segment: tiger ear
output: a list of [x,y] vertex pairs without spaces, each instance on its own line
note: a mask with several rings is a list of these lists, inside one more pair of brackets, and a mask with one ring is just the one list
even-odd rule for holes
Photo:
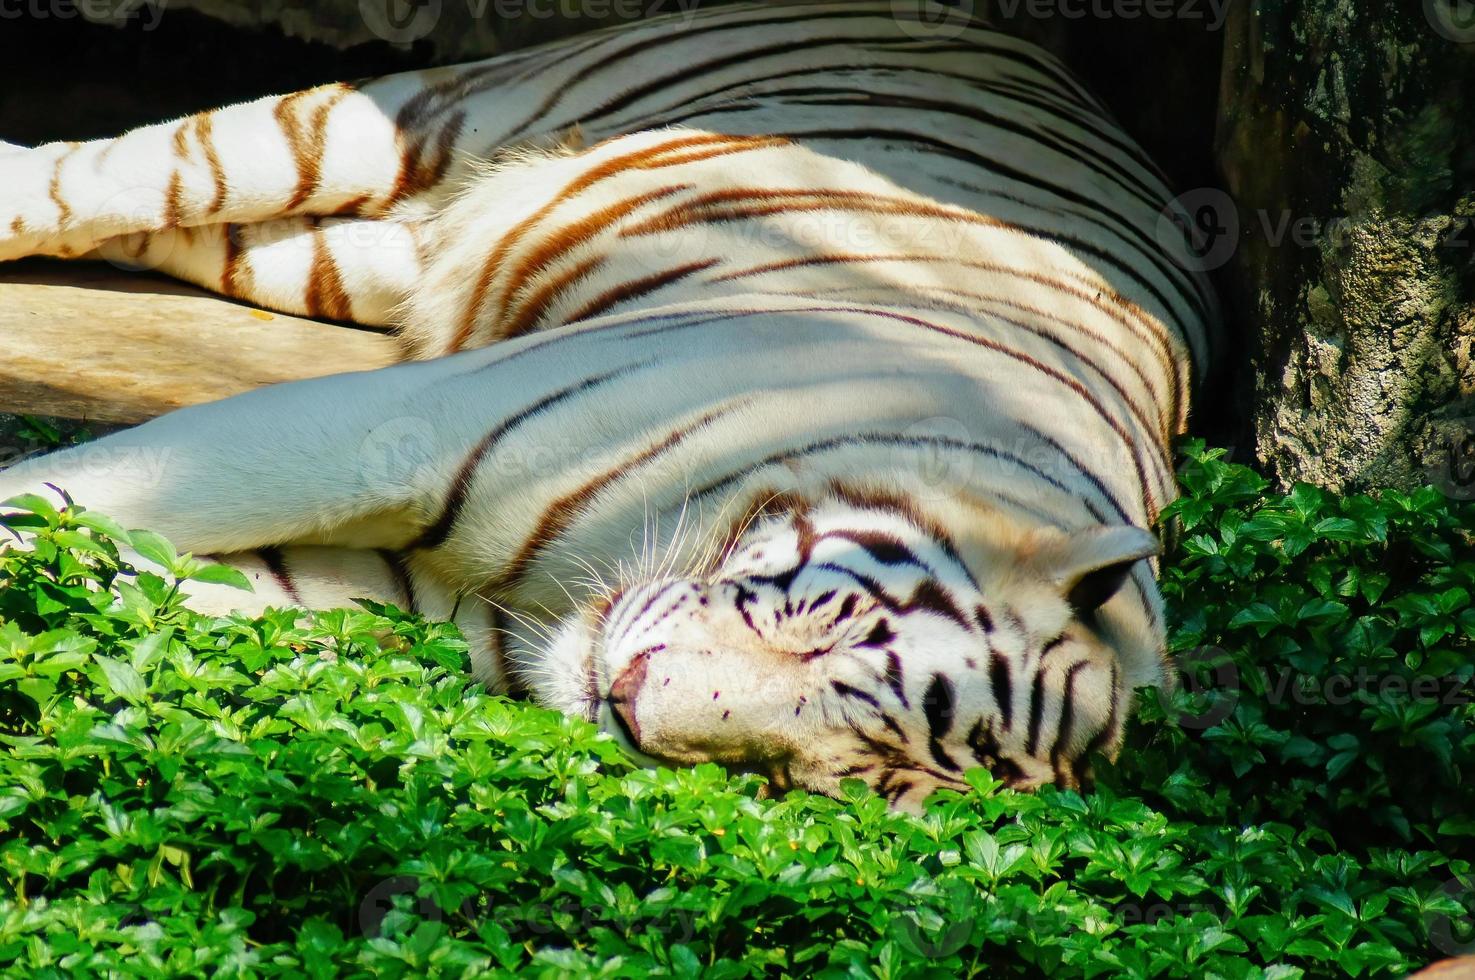
[[1142,528],[1129,525],[1100,526],[1069,533],[1041,549],[1035,556],[1035,567],[1059,588],[1077,617],[1088,617],[1122,588],[1136,562],[1161,553],[1160,544],[1154,535]]

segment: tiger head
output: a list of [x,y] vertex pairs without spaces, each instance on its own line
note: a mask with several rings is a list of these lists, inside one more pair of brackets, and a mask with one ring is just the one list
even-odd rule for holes
[[796,787],[836,796],[845,777],[860,778],[898,807],[915,810],[937,788],[964,788],[963,771],[982,765],[1013,788],[1089,783],[1088,757],[1098,751],[1112,756],[1120,743],[1134,687],[1164,680],[1156,589],[1147,575],[1133,578],[1133,565],[1160,550],[1153,535],[1133,525],[1101,526],[1075,531],[1025,526],[982,504],[952,498],[923,510],[900,498],[832,486],[820,495],[772,494],[707,568],[690,576],[662,577],[620,590],[560,630],[548,654],[558,680],[544,680],[539,699],[596,722],[641,761],[682,765],[709,761],[767,775],[773,791]]

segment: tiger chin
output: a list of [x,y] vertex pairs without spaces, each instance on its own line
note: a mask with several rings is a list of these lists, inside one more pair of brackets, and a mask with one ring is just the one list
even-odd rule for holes
[[1122,524],[1066,530],[1027,522],[966,493],[925,500],[888,490],[833,482],[815,491],[759,492],[738,533],[701,567],[620,587],[565,621],[545,646],[515,651],[533,696],[545,705],[596,723],[638,761],[686,766],[709,761],[768,776],[767,794],[795,788],[836,796],[845,778],[859,778],[896,807],[915,812],[938,789],[966,790],[964,771],[982,766],[1013,789],[1089,786],[1091,755],[1116,756],[1136,686],[1167,684],[1160,641],[1133,601],[1113,601],[1133,580],[1133,569],[1160,550],[1152,533]]

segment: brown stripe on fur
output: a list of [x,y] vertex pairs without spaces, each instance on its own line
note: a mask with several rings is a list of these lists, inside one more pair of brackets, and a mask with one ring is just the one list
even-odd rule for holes
[[180,160],[188,161],[190,155],[188,147],[187,136],[190,125],[190,120],[181,120],[173,131],[171,143],[173,155]]
[[379,208],[381,213],[386,212],[405,199],[433,187],[444,178],[449,168],[455,143],[465,125],[467,114],[463,109],[449,117],[438,131],[432,145],[426,135],[418,135],[407,145],[403,144],[402,130],[397,130],[397,141],[402,142],[399,174],[389,194]]
[[578,262],[551,278],[524,300],[508,319],[501,321],[497,339],[506,339],[519,336],[529,331],[535,326],[558,296],[576,282],[584,278],[604,264],[608,257],[604,255],[595,255]]
[[535,228],[558,207],[597,184],[629,170],[654,169],[663,165],[662,160],[679,150],[714,145],[752,146],[754,139],[713,134],[697,134],[674,138],[664,143],[614,157],[582,173],[545,204],[503,235],[487,258],[473,287],[470,298],[457,329],[444,353],[453,353],[462,349],[470,338],[489,291],[512,251]]
[[565,318],[565,323],[574,323],[593,318],[620,304],[651,293],[718,264],[721,260],[714,258],[690,263],[642,278],[625,282],[596,296],[574,313]]
[[736,545],[751,526],[760,518],[792,514],[797,516],[808,515],[809,502],[792,491],[778,491],[771,488],[763,488],[753,492],[747,504],[718,539],[722,543],[716,550],[708,573],[713,572],[727,561]]
[[[294,212],[305,203],[320,187],[322,162],[325,149],[325,131],[329,113],[352,91],[346,85],[331,85],[296,93],[283,97],[274,109],[274,115],[283,132],[294,160],[298,175],[297,185],[292,196],[282,210],[283,214]],[[305,98],[318,95],[328,90],[333,92],[314,108],[306,123],[298,116],[297,103]]]
[[49,186],[49,197],[59,210],[58,223],[58,228],[64,228],[71,222],[72,210],[63,197],[61,190],[61,169],[66,160],[76,151],[74,146],[56,160]]
[[289,213],[302,203],[310,194],[312,185],[316,183],[316,172],[317,162],[304,144],[306,138],[297,113],[297,103],[312,96],[312,89],[289,94],[280,98],[273,110],[273,115],[286,141],[298,175],[297,182],[293,195],[278,213],[283,214]]
[[205,210],[206,214],[217,214],[224,206],[228,190],[227,177],[213,140],[213,121],[210,113],[199,113],[194,118],[195,138],[203,152],[210,171],[214,190],[212,198]]
[[564,533],[604,490],[632,471],[652,462],[680,444],[689,436],[743,406],[747,401],[738,401],[708,412],[689,424],[670,432],[665,438],[554,501],[545,510],[533,530],[509,563],[507,568],[491,585],[492,594],[501,593],[521,579],[537,556],[559,536]]
[[163,228],[168,230],[180,226],[183,214],[183,189],[181,176],[177,168],[171,175],[167,188],[165,198],[165,209],[163,219]]
[[682,203],[662,214],[625,229],[621,235],[631,237],[677,230],[696,224],[744,220],[779,214],[827,210],[926,218],[940,218],[1021,233],[1025,230],[1006,221],[963,209],[863,191],[828,188],[796,189],[744,188],[740,187],[711,192]]
[[343,285],[339,268],[332,255],[318,219],[312,219],[313,258],[308,278],[305,303],[310,316],[347,321],[352,319],[352,302]]
[[677,184],[625,199],[541,237],[539,245],[503,277],[499,308],[490,318],[497,328],[492,339],[503,339],[520,335],[535,322],[561,289],[607,259],[602,256],[579,263],[583,270],[575,275],[566,274],[558,278],[558,288],[545,287],[514,310],[508,308],[514,298],[524,291],[530,282],[576,246],[592,240],[601,232],[640,207],[692,189],[690,184]]
[[23,220],[20,216],[15,216],[10,223],[10,229],[13,234],[18,236],[24,233],[25,228],[25,224]]
[[491,644],[491,650],[506,693],[515,697],[526,697],[529,693],[513,671],[511,661],[506,648],[506,629],[501,612],[495,605],[488,604],[489,629],[488,634]]
[[338,207],[331,212],[331,216],[350,217],[360,215],[365,204],[371,199],[369,195],[365,194],[353,198]]
[[235,223],[228,223],[223,226],[224,248],[224,256],[221,281],[221,294],[230,297],[241,297],[249,294],[253,288],[253,277],[241,241],[245,226]]

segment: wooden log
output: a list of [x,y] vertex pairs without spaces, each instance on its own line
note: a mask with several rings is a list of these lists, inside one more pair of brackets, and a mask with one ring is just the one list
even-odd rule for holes
[[395,345],[384,333],[261,311],[156,275],[130,273],[105,264],[28,261],[0,267],[0,413],[30,414],[134,424],[186,405],[213,400],[273,383],[384,366],[395,361]]

